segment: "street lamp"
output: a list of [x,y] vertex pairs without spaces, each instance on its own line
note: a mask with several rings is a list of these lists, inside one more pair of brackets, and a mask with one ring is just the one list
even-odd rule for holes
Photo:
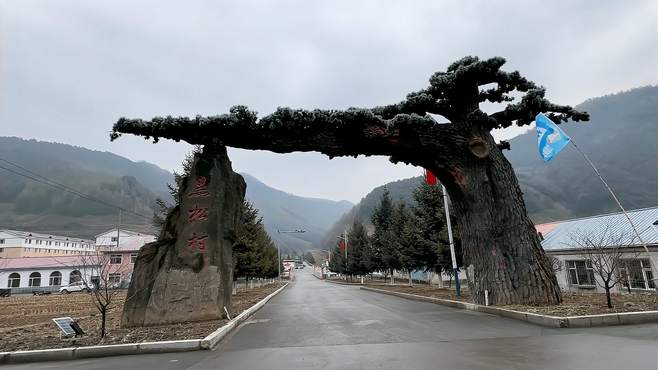
[[[281,230],[277,229],[278,234],[295,234],[304,233],[307,231],[303,229],[285,230]],[[280,243],[277,243],[278,257],[278,274],[279,282],[281,279],[281,260]]]

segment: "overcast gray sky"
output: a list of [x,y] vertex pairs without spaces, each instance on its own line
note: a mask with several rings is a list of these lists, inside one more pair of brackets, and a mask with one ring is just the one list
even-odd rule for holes
[[[338,1],[182,1],[171,5],[164,1],[60,1],[0,0],[0,135],[60,142],[117,153],[133,160],[145,160],[170,170],[177,169],[190,145],[166,141],[154,145],[128,135],[110,144],[108,137],[112,125],[120,116],[148,118],[158,115],[211,115],[226,112],[231,105],[244,104],[264,115],[281,106],[308,108],[340,108],[396,103],[409,92],[427,86],[428,76],[467,54],[485,58],[499,55],[508,59],[507,70],[517,70],[546,87],[553,102],[576,105],[585,99],[657,82],[658,50],[658,10],[655,0],[611,1]],[[274,187],[300,195],[357,201],[375,186],[392,180],[420,174],[419,168],[390,164],[385,157],[331,160],[317,153],[279,154],[233,150],[230,154],[236,171],[247,172]],[[503,138],[519,132],[507,132],[498,135]]]

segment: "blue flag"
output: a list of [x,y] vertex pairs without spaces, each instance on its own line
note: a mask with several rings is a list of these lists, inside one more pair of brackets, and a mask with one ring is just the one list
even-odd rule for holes
[[552,121],[542,113],[540,113],[535,117],[536,128],[538,139],[538,147],[541,158],[545,161],[549,161],[563,149],[570,142],[570,137],[566,134]]

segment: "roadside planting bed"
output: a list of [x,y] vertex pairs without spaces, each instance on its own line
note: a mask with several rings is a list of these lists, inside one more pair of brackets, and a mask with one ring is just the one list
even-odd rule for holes
[[[107,334],[103,340],[99,337],[100,315],[93,305],[92,296],[80,293],[65,295],[25,296],[15,296],[7,298],[0,298],[0,352],[9,351],[84,346],[104,344],[115,344],[154,341],[194,339],[203,338],[227,322],[227,320],[214,320],[188,323],[124,329],[119,326],[125,298],[125,292],[116,298],[117,303],[109,312],[107,322]],[[238,291],[233,295],[232,304],[235,315],[249,308],[282,286],[284,284],[272,283],[261,287]],[[78,322],[87,335],[72,342],[60,339],[59,329],[50,319],[62,316],[70,316]]]
[[[658,294],[654,293],[636,292],[629,294],[612,294],[613,308],[607,308],[605,293],[585,293],[563,292],[563,302],[559,305],[538,306],[528,305],[509,305],[496,307],[517,311],[560,317],[634,312],[651,311],[658,311]],[[456,297],[454,290],[446,288],[439,288],[435,286],[423,285],[415,285],[410,287],[406,285],[394,285],[364,284],[367,286],[378,289],[398,292],[418,295],[428,297],[466,302],[471,303],[469,291],[464,289],[460,298]]]

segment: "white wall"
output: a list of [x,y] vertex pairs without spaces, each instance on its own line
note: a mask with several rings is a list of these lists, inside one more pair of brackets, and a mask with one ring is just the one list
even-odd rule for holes
[[7,247],[15,247],[22,246],[23,240],[23,239],[15,236],[15,235],[0,231],[0,240],[4,240],[4,244],[0,244],[0,248]]
[[[8,288],[8,279],[10,274],[17,273],[21,276],[20,284],[19,288],[32,288],[37,289],[49,287],[50,274],[55,271],[59,271],[62,275],[62,281],[60,286],[69,285],[70,273],[75,270],[80,271],[81,275],[88,281],[90,280],[93,268],[77,268],[65,266],[60,267],[38,268],[27,270],[6,270],[0,271],[0,288]],[[39,272],[41,275],[41,282],[40,287],[29,287],[29,276],[34,272]]]
[[[557,258],[560,262],[560,270],[556,272],[556,276],[559,286],[563,291],[582,292],[593,292],[604,293],[603,282],[594,269],[594,276],[597,283],[594,289],[571,285],[569,284],[568,269],[565,261],[576,260],[584,260],[587,258],[583,254],[561,252],[563,253],[561,254],[552,251],[549,255]],[[645,252],[641,253],[631,252],[622,258],[635,259],[646,259],[649,257]],[[626,288],[620,282],[610,291],[615,292],[627,292]],[[658,261],[658,252],[651,252],[650,254],[653,261]]]
[[[156,237],[152,235],[146,234],[129,233],[123,230],[119,230],[119,245],[127,244],[139,239],[145,244],[150,242],[155,241]],[[96,246],[106,246],[110,245],[115,246],[117,242],[111,239],[117,237],[117,230],[115,229],[99,235],[95,239]]]

